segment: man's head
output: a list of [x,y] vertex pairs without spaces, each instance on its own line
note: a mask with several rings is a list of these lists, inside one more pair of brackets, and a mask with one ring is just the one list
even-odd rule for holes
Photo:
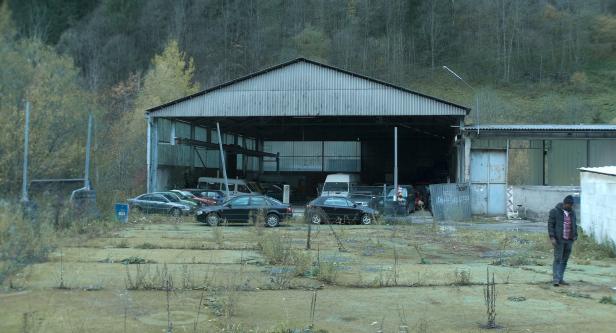
[[570,195],[568,195],[564,198],[563,203],[563,209],[570,211],[572,210],[574,201],[572,196]]

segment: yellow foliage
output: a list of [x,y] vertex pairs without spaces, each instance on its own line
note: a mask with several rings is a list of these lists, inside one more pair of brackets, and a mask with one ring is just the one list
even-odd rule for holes
[[[195,69],[193,60],[181,52],[176,41],[171,40],[161,54],[156,55],[152,61],[152,66],[145,76],[140,90],[137,94],[133,110],[123,115],[123,119],[115,123],[111,131],[112,144],[107,153],[110,158],[104,160],[102,166],[104,178],[99,187],[99,194],[118,196],[120,192],[129,196],[145,191],[146,153],[146,130],[147,126],[145,112],[148,109],[185,96],[196,93],[200,87],[191,80]],[[132,94],[132,90],[135,86],[134,81],[135,77],[131,77],[128,81],[114,88],[111,94]]]
[[24,100],[31,102],[29,172],[31,178],[75,178],[82,175],[82,169],[86,136],[87,113],[97,111],[91,94],[81,88],[78,70],[69,57],[60,55],[37,39],[20,41],[6,40],[0,50],[0,91],[0,114],[3,120],[0,124],[0,183],[9,193],[18,190],[21,177],[21,164],[23,147],[24,111]]

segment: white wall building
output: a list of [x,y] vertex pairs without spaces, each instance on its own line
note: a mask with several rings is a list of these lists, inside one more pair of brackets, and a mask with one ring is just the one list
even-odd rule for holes
[[610,241],[616,245],[616,166],[607,166],[605,167],[598,167],[580,168],[581,202],[581,226],[585,233],[589,234],[600,243]]

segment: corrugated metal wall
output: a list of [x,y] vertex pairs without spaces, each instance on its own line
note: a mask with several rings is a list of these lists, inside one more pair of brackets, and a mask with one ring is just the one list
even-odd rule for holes
[[471,218],[471,195],[469,187],[467,184],[455,184],[434,184],[429,186],[430,192],[430,197],[433,216],[435,220],[450,220],[457,221],[466,220]]
[[297,62],[207,93],[166,107],[150,114],[155,117],[209,117],[216,116],[237,117],[260,116],[380,116],[405,115],[448,115],[465,116],[466,110],[443,102],[338,71],[306,62]]
[[[264,146],[264,151],[275,153],[279,153],[279,171],[297,171],[302,172],[311,171],[320,172],[324,171],[329,172],[359,172],[361,168],[361,143],[354,141],[265,141]],[[276,171],[276,162],[274,158],[266,158],[264,161],[264,171]]]
[[[516,139],[509,142],[508,181],[509,185],[543,185],[544,159],[543,149],[545,143],[545,185],[556,186],[579,186],[579,167],[594,167],[612,165],[616,165],[616,139],[563,139],[541,140],[524,140]],[[477,139],[472,141],[472,149],[505,149],[508,141],[501,139]]]

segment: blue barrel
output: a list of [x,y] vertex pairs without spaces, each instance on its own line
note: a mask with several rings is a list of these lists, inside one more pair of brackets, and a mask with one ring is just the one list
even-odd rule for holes
[[129,205],[124,203],[116,203],[114,207],[115,207],[115,215],[118,222],[123,223],[127,223],[129,214]]

